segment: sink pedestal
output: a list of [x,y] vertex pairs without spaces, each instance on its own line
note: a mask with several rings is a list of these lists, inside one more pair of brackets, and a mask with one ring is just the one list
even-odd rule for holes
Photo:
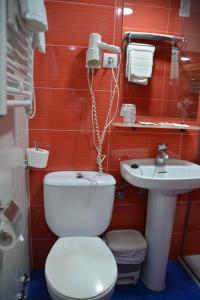
[[171,239],[174,217],[176,207],[176,203],[177,195],[168,195],[166,191],[149,190],[147,215],[145,237],[147,241],[148,245],[147,257],[145,262],[143,268],[142,278],[146,286],[152,290],[158,291],[162,291],[165,287],[165,283],[166,271]]
[[200,187],[200,165],[184,160],[170,159],[165,162],[164,169],[156,166],[155,163],[155,159],[150,158],[148,159],[135,159],[123,161],[120,164],[121,176],[129,183],[138,187],[148,189],[149,192],[147,217],[146,226],[146,239],[148,243],[147,257],[142,274],[143,280],[147,287],[156,291],[162,291],[165,287],[165,281],[168,258],[176,204],[177,195],[190,192],[195,189]]

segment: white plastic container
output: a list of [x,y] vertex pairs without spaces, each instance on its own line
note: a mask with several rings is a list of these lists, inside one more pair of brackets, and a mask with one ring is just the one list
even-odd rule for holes
[[106,243],[112,252],[116,260],[118,267],[118,277],[117,284],[136,284],[140,276],[141,270],[141,264],[145,259],[147,247],[147,243],[141,233],[135,230],[114,230],[106,233],[104,239]]

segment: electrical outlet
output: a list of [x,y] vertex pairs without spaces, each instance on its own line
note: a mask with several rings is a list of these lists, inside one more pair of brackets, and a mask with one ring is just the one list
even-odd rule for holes
[[103,68],[112,68],[116,69],[117,67],[118,60],[118,56],[117,54],[105,53],[104,52],[103,59]]

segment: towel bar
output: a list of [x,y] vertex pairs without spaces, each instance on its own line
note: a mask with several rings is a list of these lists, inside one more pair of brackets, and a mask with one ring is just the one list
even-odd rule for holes
[[21,100],[7,100],[7,107],[31,107],[32,105],[32,101],[28,100],[23,100],[25,101]]
[[133,40],[134,39],[152,40],[157,41],[170,42],[175,46],[178,48],[179,48],[178,45],[179,42],[183,42],[184,43],[186,41],[184,37],[169,35],[152,33],[142,32],[125,32],[124,37],[124,41],[128,42]]

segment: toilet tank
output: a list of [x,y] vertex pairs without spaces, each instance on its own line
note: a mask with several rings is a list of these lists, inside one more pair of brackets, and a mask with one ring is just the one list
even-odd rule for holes
[[47,174],[44,179],[44,205],[46,222],[53,233],[60,237],[71,236],[96,236],[102,234],[107,228],[111,220],[112,214],[116,181],[111,175],[103,173],[101,176],[97,172],[85,171],[74,172],[76,171],[61,171]]

